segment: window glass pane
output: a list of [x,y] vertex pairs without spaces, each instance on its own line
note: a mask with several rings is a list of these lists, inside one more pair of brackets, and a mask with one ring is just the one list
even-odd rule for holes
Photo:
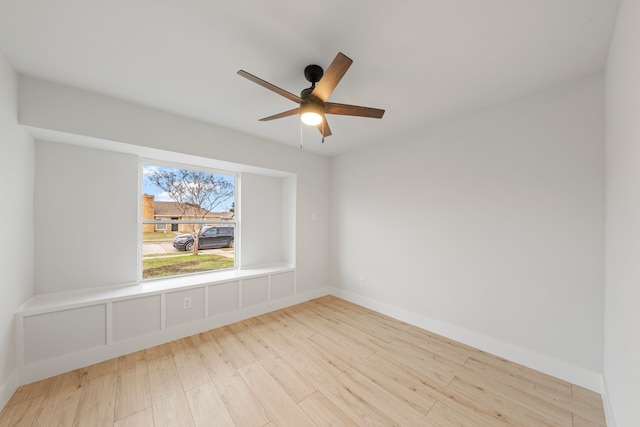
[[236,232],[235,215],[235,176],[220,173],[143,164],[142,211],[142,279],[148,279],[234,268]]

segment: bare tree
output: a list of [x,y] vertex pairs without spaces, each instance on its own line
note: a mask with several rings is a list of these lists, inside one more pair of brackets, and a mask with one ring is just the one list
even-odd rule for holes
[[[230,182],[223,176],[192,170],[162,168],[151,171],[145,178],[168,194],[177,204],[179,210],[183,217],[196,220],[205,220],[207,216],[222,204],[232,198],[234,194],[234,184]],[[199,238],[202,228],[202,224],[188,224],[194,237],[193,255],[198,255]]]

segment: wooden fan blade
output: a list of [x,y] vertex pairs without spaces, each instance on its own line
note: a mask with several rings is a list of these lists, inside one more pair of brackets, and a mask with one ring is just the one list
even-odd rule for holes
[[253,82],[282,96],[292,101],[297,103],[301,103],[302,99],[298,96],[293,94],[259,78],[243,70],[239,70],[237,73],[241,76],[244,77]]
[[343,115],[376,118],[382,118],[385,112],[385,110],[367,107],[352,105],[336,103],[327,102],[324,106],[324,110],[325,114],[330,114]]
[[259,119],[259,121],[268,121],[285,117],[291,116],[300,113],[300,107],[287,111],[274,115],[267,117]]
[[340,52],[339,52],[311,93],[311,95],[316,97],[323,102],[326,102],[348,69],[351,65],[353,61],[349,58]]
[[332,135],[331,130],[325,116],[323,116],[323,120],[317,127],[323,137],[331,136]]

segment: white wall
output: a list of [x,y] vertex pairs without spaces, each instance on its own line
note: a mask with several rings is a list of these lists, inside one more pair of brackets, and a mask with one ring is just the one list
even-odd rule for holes
[[244,173],[241,178],[241,222],[242,244],[240,248],[241,252],[241,261],[243,266],[258,265],[267,263],[284,262],[282,221],[283,211],[283,178]]
[[640,303],[640,51],[637,44],[640,39],[640,2],[625,0],[621,4],[606,69],[607,108],[606,191],[606,268],[604,373],[608,400],[607,411],[609,425],[614,426],[613,417],[618,426],[636,426],[640,425]]
[[[20,77],[19,92],[20,123],[30,127],[33,133],[46,134],[49,141],[70,142],[80,135],[96,139],[85,144],[93,148],[104,148],[103,140],[128,144],[133,146],[180,153],[186,155],[284,172],[287,173],[266,186],[272,189],[276,186],[284,197],[278,200],[278,210],[291,203],[289,199],[295,197],[294,213],[287,213],[287,218],[297,218],[295,225],[289,223],[289,229],[280,219],[272,236],[282,242],[289,242],[295,237],[295,256],[281,249],[276,255],[258,256],[250,251],[242,254],[251,263],[273,259],[277,254],[283,261],[295,260],[298,293],[328,286],[329,162],[327,158],[218,127],[96,94],[26,77]],[[54,276],[68,275],[62,271],[71,267],[65,262],[57,266],[52,262],[47,265]],[[71,174],[64,171],[52,172],[52,180],[67,179],[70,174],[84,175],[77,166]],[[93,274],[93,279],[85,280],[85,287],[98,286],[104,280]],[[115,173],[119,166],[105,156],[105,171],[111,170]],[[51,224],[57,227],[68,225],[66,219],[58,218]],[[46,291],[63,289],[59,282],[46,287]],[[37,201],[49,200],[50,196],[38,191]],[[84,193],[89,185],[81,184],[74,193]],[[102,196],[97,193],[84,202],[90,203]],[[115,238],[109,248],[113,251],[118,244]],[[114,231],[114,238],[124,235],[123,231]],[[51,234],[43,238],[52,246]],[[249,175],[247,183],[256,181]],[[55,169],[56,160],[48,166]],[[108,178],[99,178],[105,185]],[[255,221],[249,221],[249,230]],[[295,187],[296,194],[289,196]],[[258,189],[250,194],[260,194]],[[40,224],[46,222],[44,216]]]
[[14,389],[14,339],[13,332],[14,310],[33,294],[33,198],[34,142],[17,123],[17,76],[0,51],[0,181],[2,185],[2,203],[0,207],[0,224],[3,224],[3,236],[5,243],[0,246],[0,407],[4,406]]
[[296,265],[295,253],[296,243],[295,245],[296,235],[296,211],[294,203],[296,202],[296,175],[283,178],[283,193],[290,197],[283,197],[281,224],[283,248],[283,261],[290,265]]
[[[349,293],[430,328],[590,388],[599,388],[602,370],[604,251],[604,101],[603,76],[595,76],[433,126],[427,129],[332,159],[332,283]],[[358,285],[362,276],[366,287]]]
[[119,285],[136,282],[138,270],[137,225],[139,197],[138,182],[138,158],[133,155],[62,144],[36,141],[35,215],[35,294],[110,285]]

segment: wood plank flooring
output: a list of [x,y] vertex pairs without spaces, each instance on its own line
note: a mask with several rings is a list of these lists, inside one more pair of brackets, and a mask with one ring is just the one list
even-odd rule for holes
[[553,426],[572,427],[605,426],[601,395],[333,297],[328,296],[70,372],[20,387],[0,414],[0,426],[156,427],[167,426],[364,426]]

